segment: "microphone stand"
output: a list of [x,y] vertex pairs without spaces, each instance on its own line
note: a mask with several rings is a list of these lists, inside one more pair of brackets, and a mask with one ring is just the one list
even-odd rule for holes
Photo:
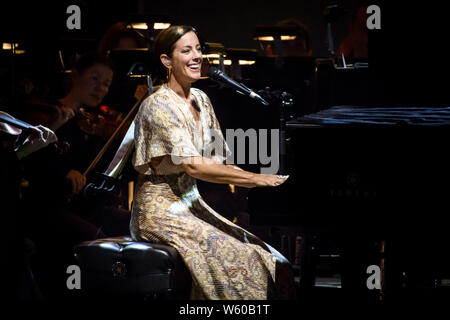
[[328,22],[327,25],[327,33],[328,51],[330,56],[334,56],[335,53],[334,48],[334,43],[332,33],[331,22]]
[[280,122],[280,133],[279,137],[280,141],[279,160],[280,165],[279,174],[284,175],[288,175],[287,169],[286,134],[286,122],[289,115],[289,109],[293,104],[293,100],[292,95],[286,92],[282,92],[279,102]]
[[347,12],[343,7],[342,9],[342,5],[337,3],[333,3],[335,4],[328,4],[325,8],[322,13],[324,17],[327,22],[327,33],[328,53],[332,58],[335,54],[334,42],[333,38],[332,29],[332,23],[337,21],[340,17],[344,16]]
[[288,175],[287,164],[287,158],[286,135],[286,121],[290,119],[290,114],[289,110],[293,104],[293,95],[284,91],[280,92],[279,90],[274,91],[270,91],[269,86],[264,90],[259,91],[261,94],[266,96],[277,105],[279,112],[279,167],[278,174],[283,175]]

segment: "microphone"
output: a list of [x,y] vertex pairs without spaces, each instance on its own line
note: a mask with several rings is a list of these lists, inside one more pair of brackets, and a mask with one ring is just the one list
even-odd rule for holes
[[228,86],[234,89],[238,92],[256,100],[267,106],[270,104],[259,95],[241,83],[237,82],[229,77],[225,73],[218,69],[214,67],[209,67],[208,76],[213,80]]

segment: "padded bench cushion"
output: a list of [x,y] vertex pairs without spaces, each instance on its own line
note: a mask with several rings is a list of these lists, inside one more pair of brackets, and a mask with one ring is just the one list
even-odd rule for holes
[[128,237],[115,237],[83,242],[75,247],[75,257],[81,270],[81,289],[88,291],[99,291],[103,293],[130,295],[149,295],[166,294],[170,292],[186,292],[186,286],[190,289],[190,275],[177,251],[172,246],[142,242],[136,242]]

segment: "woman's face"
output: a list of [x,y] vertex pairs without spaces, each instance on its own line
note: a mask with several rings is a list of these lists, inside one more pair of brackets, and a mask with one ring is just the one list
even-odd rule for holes
[[174,49],[172,53],[172,57],[169,57],[172,75],[180,84],[194,82],[200,79],[201,74],[202,54],[199,40],[196,34],[192,31],[182,36],[175,44]]
[[79,97],[82,104],[90,107],[94,107],[99,105],[105,96],[107,94],[113,78],[113,71],[107,66],[103,64],[98,63],[86,69],[80,73],[76,73],[74,80],[74,89]]

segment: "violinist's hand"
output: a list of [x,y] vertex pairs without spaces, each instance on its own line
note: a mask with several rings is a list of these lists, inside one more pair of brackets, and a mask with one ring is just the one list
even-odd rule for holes
[[68,107],[63,106],[61,107],[55,108],[57,113],[57,115],[55,121],[50,125],[51,129],[55,131],[63,125],[70,119],[75,116],[75,113],[73,109]]
[[39,126],[29,127],[32,132],[25,140],[22,145],[18,147],[16,153],[19,159],[24,157],[57,141],[57,137],[53,131],[48,128],[41,125],[37,125]]
[[257,174],[254,179],[254,181],[257,187],[278,186],[282,184],[287,180],[289,176],[276,175],[268,174]]
[[86,184],[86,177],[76,170],[71,170],[66,174],[66,179],[70,182],[72,189],[72,194],[77,194],[83,189]]
[[137,100],[139,100],[145,96],[147,93],[148,95],[149,90],[148,86],[144,84],[139,84],[141,85],[138,85],[135,91],[134,96]]

